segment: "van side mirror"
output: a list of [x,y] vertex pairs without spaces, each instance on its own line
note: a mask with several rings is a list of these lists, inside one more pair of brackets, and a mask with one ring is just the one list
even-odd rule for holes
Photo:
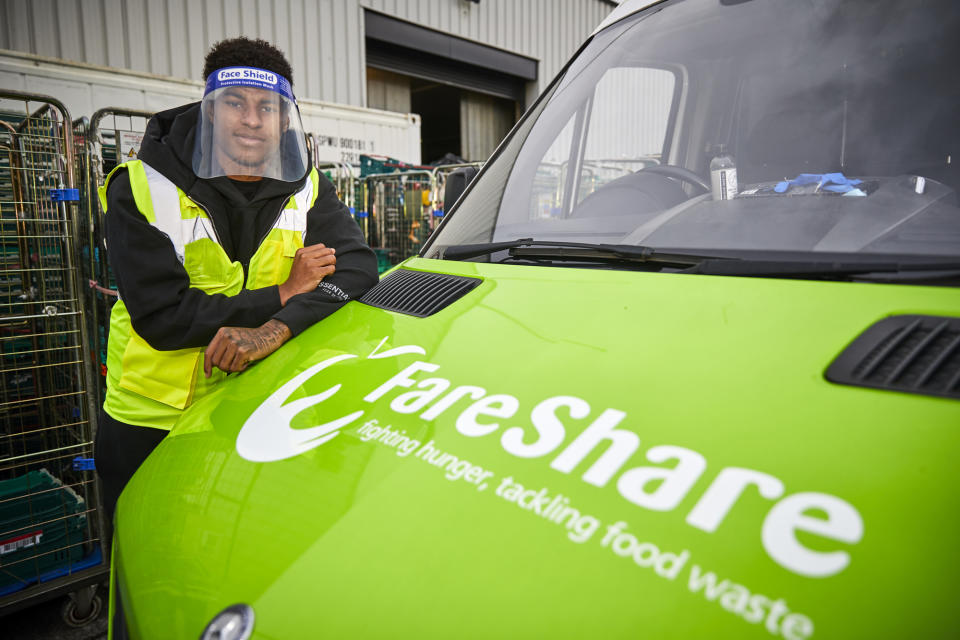
[[448,174],[446,178],[444,187],[443,212],[449,212],[468,186],[479,170],[477,167],[469,166],[455,169]]

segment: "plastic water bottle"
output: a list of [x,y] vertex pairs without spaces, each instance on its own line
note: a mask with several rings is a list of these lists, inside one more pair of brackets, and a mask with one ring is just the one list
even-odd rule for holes
[[720,144],[718,148],[718,155],[711,160],[710,169],[712,196],[714,200],[731,200],[738,194],[737,171],[733,157],[725,152],[724,145]]

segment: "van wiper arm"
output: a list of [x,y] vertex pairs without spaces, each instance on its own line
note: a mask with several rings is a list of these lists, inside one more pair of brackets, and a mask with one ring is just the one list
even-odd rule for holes
[[461,260],[508,250],[512,258],[545,259],[555,261],[619,261],[671,265],[683,268],[679,273],[752,277],[820,277],[860,275],[882,273],[931,272],[949,272],[960,271],[960,259],[949,257],[940,260],[926,259],[921,261],[837,260],[770,260],[658,250],[648,246],[539,240],[528,238],[509,241],[448,246],[443,252],[442,259]]
[[617,260],[686,266],[696,265],[707,259],[723,261],[723,257],[671,252],[662,252],[646,246],[596,243],[584,243],[561,241],[539,241],[529,238],[510,241],[474,244],[453,245],[446,248],[441,255],[442,259],[459,260],[495,253],[500,251],[509,250],[512,257],[542,258],[554,260]]
[[952,258],[941,260],[929,260],[913,262],[883,261],[816,261],[722,260],[707,259],[681,272],[692,274],[755,277],[795,277],[840,276],[877,273],[885,273],[951,271],[960,270],[960,261]]

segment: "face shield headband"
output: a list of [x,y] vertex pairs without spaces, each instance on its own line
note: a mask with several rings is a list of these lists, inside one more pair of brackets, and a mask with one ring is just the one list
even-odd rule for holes
[[201,105],[193,156],[193,172],[200,178],[227,176],[270,178],[295,183],[304,177],[308,166],[306,141],[298,108],[289,81],[279,74],[253,67],[229,67],[220,69],[209,75]]

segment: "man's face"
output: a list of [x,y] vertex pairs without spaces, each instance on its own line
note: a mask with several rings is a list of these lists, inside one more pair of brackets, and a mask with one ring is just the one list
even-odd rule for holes
[[226,89],[216,98],[213,108],[217,160],[228,174],[257,175],[258,171],[278,148],[280,138],[288,124],[288,118],[281,109],[280,95],[268,90],[245,87],[231,87]]

